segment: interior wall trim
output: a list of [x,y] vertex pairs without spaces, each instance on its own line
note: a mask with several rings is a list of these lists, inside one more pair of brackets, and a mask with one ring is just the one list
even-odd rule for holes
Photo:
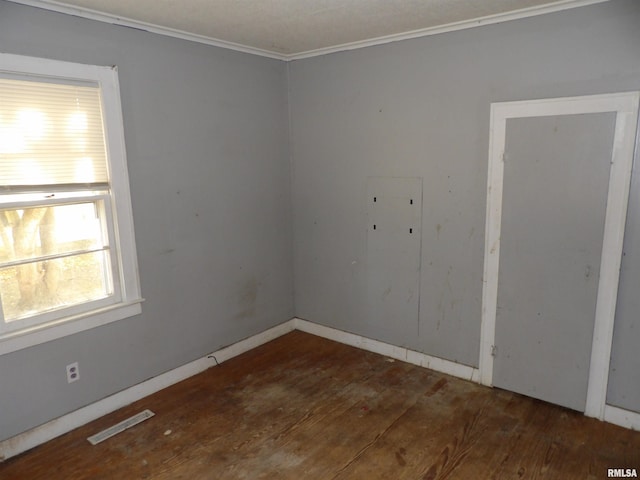
[[613,141],[600,267],[586,399],[585,415],[604,420],[616,305],[634,153],[640,96],[640,91],[605,94],[491,103],[490,128],[484,264],[479,366],[481,384],[493,386],[494,355],[496,328],[500,255],[505,153],[507,121],[511,119],[583,114],[616,113],[616,123]]
[[115,25],[128,27],[148,32],[198,43],[274,59],[287,60],[287,56],[261,49],[219,39],[209,37],[132,19],[102,12],[84,7],[75,6],[52,0],[6,0],[11,2],[55,12]]
[[385,356],[463,379],[479,383],[479,369],[429,355],[365,337],[318,324],[298,318],[294,318],[295,329],[341,343]]
[[110,24],[129,27],[162,35],[279,60],[288,61],[320,56],[338,52],[358,49],[410,39],[423,37],[494,24],[562,11],[569,9],[607,2],[611,0],[563,0],[557,3],[535,6],[504,13],[489,15],[483,17],[405,32],[300,52],[285,54],[205,36],[101,12],[84,7],[74,6],[53,0],[7,0],[12,2],[56,12],[94,20]]
[[0,442],[0,462],[10,458],[73,430],[107,414],[197,374],[292,331],[294,327],[294,321],[290,320],[258,334],[211,353],[204,357],[157,376],[41,425],[25,432]]
[[559,3],[530,7],[509,12],[489,15],[483,17],[436,26],[359,41],[287,55],[286,60],[294,60],[320,56],[343,51],[353,50],[405,40],[424,37],[495,24],[537,16],[609,1],[611,0],[566,0]]
[[609,405],[605,405],[604,421],[633,430],[640,431],[640,413]]
[[[311,322],[300,318],[295,317],[283,323],[182,366],[141,383],[20,434],[0,442],[0,462],[22,453],[125,406],[188,378],[214,366],[286,334],[294,330],[298,330],[358,348],[467,380],[479,383],[479,370],[475,368],[361,336]],[[606,405],[604,421],[628,428],[640,431],[640,413]]]

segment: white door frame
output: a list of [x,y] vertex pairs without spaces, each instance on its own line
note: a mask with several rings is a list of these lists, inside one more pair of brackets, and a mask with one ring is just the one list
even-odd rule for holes
[[505,147],[507,119],[611,112],[616,114],[604,233],[597,298],[585,415],[602,419],[604,415],[618,285],[637,124],[640,92],[623,93],[510,102],[492,103],[491,108],[484,267],[479,368],[481,384],[491,386],[493,380],[494,348],[499,266]]

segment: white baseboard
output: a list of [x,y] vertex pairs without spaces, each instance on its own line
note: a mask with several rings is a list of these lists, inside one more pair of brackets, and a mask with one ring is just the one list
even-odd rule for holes
[[[386,356],[463,379],[480,383],[479,369],[407,349],[324,326],[298,318],[293,318],[294,328],[298,330]],[[605,405],[604,421],[633,430],[640,430],[640,413],[635,412],[612,406]]]
[[386,343],[321,325],[298,318],[294,318],[294,328],[308,333],[362,349],[443,373],[467,380],[479,382],[479,369],[450,361]]
[[634,412],[610,405],[605,405],[604,421],[633,430],[640,430],[640,413]]
[[[277,326],[212,353],[204,357],[153,378],[30,430],[0,442],[0,462],[17,455],[114,411],[190,377],[294,330],[298,330],[368,351],[467,380],[479,383],[479,369],[425,354],[310,322],[299,318],[294,318]],[[640,414],[608,405],[605,408],[604,421],[635,430],[640,430]]]
[[204,357],[136,385],[25,432],[0,442],[0,462],[17,455],[125,406],[188,378],[216,365],[241,354],[287,333],[294,329],[294,321],[290,320],[284,323],[212,353]]

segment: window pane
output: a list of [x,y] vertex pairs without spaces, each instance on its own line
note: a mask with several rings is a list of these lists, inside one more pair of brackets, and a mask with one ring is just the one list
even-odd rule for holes
[[141,296],[137,266],[121,107],[116,68],[34,58],[0,52],[0,355],[140,313]]
[[99,86],[61,84],[0,78],[0,185],[43,185],[89,183],[103,183],[108,181],[105,143]]
[[0,224],[3,228],[0,232],[0,266],[7,262],[29,259],[36,259],[45,256],[103,248],[106,244],[106,236],[103,232],[101,220],[99,214],[102,208],[102,201],[74,204],[65,204],[22,209],[0,209]]
[[3,311],[7,322],[31,316],[48,311],[104,298],[112,294],[111,282],[108,274],[109,256],[108,251],[100,251],[39,262],[35,262],[17,266],[0,268],[0,290]]

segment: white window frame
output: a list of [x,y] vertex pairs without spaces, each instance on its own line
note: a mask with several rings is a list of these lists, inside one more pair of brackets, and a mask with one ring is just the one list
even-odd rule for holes
[[0,53],[0,73],[52,80],[90,82],[98,85],[100,89],[109,175],[110,194],[104,200],[113,216],[113,232],[108,232],[112,237],[111,252],[112,260],[115,264],[114,273],[118,278],[114,278],[114,291],[113,302],[108,305],[97,303],[94,309],[74,314],[72,309],[67,310],[66,316],[46,316],[44,321],[26,327],[20,330],[0,333],[0,355],[9,353],[136,315],[141,313],[141,296],[127,165],[117,68],[81,64],[9,54]]

